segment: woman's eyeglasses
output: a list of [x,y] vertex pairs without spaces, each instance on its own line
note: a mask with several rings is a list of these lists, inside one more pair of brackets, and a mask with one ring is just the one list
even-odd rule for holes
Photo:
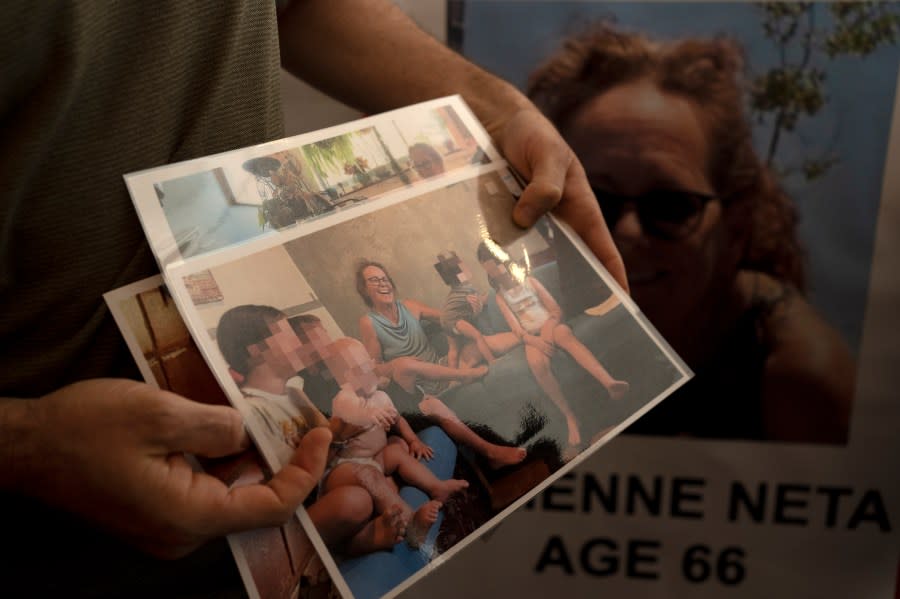
[[633,205],[642,228],[653,237],[671,240],[682,238],[692,233],[700,222],[703,209],[707,203],[715,199],[715,195],[679,190],[654,190],[639,196],[622,196],[592,186],[608,228],[612,229],[622,216],[626,205]]
[[365,279],[367,283],[377,286],[384,284],[385,285],[391,285],[391,280],[387,277],[372,276]]

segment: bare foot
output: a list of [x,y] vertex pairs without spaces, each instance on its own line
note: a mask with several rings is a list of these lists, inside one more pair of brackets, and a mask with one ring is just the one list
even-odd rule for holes
[[577,446],[581,444],[581,440],[578,423],[574,416],[572,416],[567,418],[567,424],[569,437],[568,440],[568,444],[571,446]]
[[467,481],[459,479],[450,479],[448,480],[440,481],[432,487],[430,495],[433,499],[443,503],[451,496],[456,493],[468,488],[469,484]]
[[569,445],[562,451],[561,456],[564,463],[568,463],[580,454],[583,448],[579,445]]
[[443,504],[439,501],[435,500],[430,500],[424,504],[415,512],[409,525],[407,528],[405,537],[408,544],[414,548],[418,548],[424,541],[430,528],[436,521],[438,517],[439,511]]
[[612,400],[620,400],[626,395],[630,388],[629,382],[616,380],[607,387],[607,390]]
[[512,447],[497,445],[491,445],[487,452],[486,456],[490,469],[496,469],[520,463],[526,457],[527,453],[526,449],[518,447]]
[[404,539],[408,524],[408,517],[405,517],[401,506],[395,504],[379,516],[373,520],[374,527],[373,536],[373,547],[380,549],[390,549],[394,545]]

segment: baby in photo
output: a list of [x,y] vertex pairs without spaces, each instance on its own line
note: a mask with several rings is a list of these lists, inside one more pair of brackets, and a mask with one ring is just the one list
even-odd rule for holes
[[[397,411],[388,395],[379,389],[373,361],[360,341],[343,337],[332,344],[325,359],[329,369],[340,386],[340,390],[333,400],[332,426],[335,449],[321,486],[325,492],[342,485],[358,485],[366,489],[372,497],[377,515],[388,514],[386,521],[392,526],[393,543],[405,539],[413,548],[421,544],[444,502],[452,495],[468,487],[467,480],[440,480],[414,456],[421,455],[428,459],[434,452],[419,440],[406,421]],[[401,498],[391,477],[395,475],[426,493],[432,498],[415,511]],[[388,431],[395,431],[399,436],[388,437]]]

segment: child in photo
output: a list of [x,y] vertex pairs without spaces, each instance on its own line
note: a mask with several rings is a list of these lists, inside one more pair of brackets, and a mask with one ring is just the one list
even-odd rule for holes
[[[424,539],[431,525],[437,520],[439,509],[450,496],[468,487],[468,481],[458,479],[440,480],[428,468],[418,461],[418,455],[430,460],[434,451],[419,440],[404,418],[398,414],[389,396],[378,388],[379,379],[375,372],[374,363],[362,343],[354,339],[345,337],[332,343],[324,359],[340,388],[333,401],[334,443],[336,449],[323,478],[322,487],[325,492],[342,485],[358,485],[366,489],[373,498],[376,515],[389,514],[398,524],[397,536],[404,538],[410,546],[417,547]],[[390,477],[396,474],[403,480],[427,493],[432,498],[415,511],[402,499]],[[399,437],[388,437],[388,430],[397,433]]]
[[284,313],[270,306],[242,305],[231,309],[222,316],[217,327],[217,342],[223,357],[242,382],[241,390],[258,425],[250,430],[265,431],[269,446],[274,450],[280,466],[287,464],[306,432],[317,426],[328,426],[328,420],[312,403],[300,388],[289,384],[308,361],[306,349],[296,336]]
[[[455,442],[466,446],[485,458],[490,468],[497,469],[515,465],[523,461],[528,454],[525,448],[507,446],[489,442],[474,431],[437,397],[415,389],[413,393],[409,393],[388,378],[377,374],[377,364],[367,352],[373,371],[377,378],[379,388],[385,389],[390,397],[404,393],[409,401],[417,405],[419,413],[411,416],[423,419],[429,424],[436,424]],[[300,373],[304,381],[304,390],[321,412],[327,415],[332,415],[332,400],[341,388],[329,366],[337,346],[317,317],[308,314],[294,317],[290,319],[299,338],[310,347],[308,351],[312,356],[305,370]],[[414,458],[428,458],[420,448],[424,447],[416,437],[410,448]],[[334,367],[341,371],[341,363]],[[332,423],[332,432],[338,433]]]
[[477,251],[477,257],[496,293],[497,304],[509,327],[525,346],[526,359],[531,370],[540,387],[561,411],[566,419],[568,428],[569,455],[581,448],[582,442],[577,419],[566,399],[560,384],[550,368],[550,359],[558,348],[563,349],[583,368],[605,387],[610,397],[615,400],[621,399],[629,389],[629,382],[615,379],[562,321],[562,312],[558,304],[540,282],[511,261],[505,251],[491,239],[480,242]]
[[450,290],[442,308],[440,318],[441,325],[447,335],[453,337],[453,342],[449,343],[448,366],[455,367],[461,365],[466,368],[474,366],[483,361],[489,364],[493,363],[498,355],[505,354],[521,342],[511,332],[485,336],[475,321],[482,312],[488,295],[480,292],[472,285],[472,275],[466,264],[452,250],[438,255],[434,267]]

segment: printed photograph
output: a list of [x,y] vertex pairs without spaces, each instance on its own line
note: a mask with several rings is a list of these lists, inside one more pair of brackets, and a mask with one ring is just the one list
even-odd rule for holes
[[[106,300],[135,360],[147,383],[199,402],[228,405],[228,401],[200,353],[160,277],[154,277],[106,294]],[[282,527],[253,530],[229,535],[228,540],[249,596],[265,599],[313,599],[326,597],[335,592],[328,573],[296,516]],[[225,458],[198,460],[205,471],[215,476],[230,487],[258,483],[271,477],[271,472],[256,449],[252,448],[238,455]]]
[[[336,211],[348,208],[435,176],[469,166],[490,163],[489,159],[452,104],[407,113],[401,118],[392,118],[390,114],[367,120],[373,124],[349,132],[223,166],[153,183],[155,198],[168,229],[156,234],[171,233],[170,245],[164,253],[187,258],[220,249]],[[147,202],[143,210],[153,209]]]
[[448,5],[450,44],[475,62],[519,85],[557,126],[582,161],[625,264],[634,301],[697,376],[629,430],[631,434],[842,445],[848,442],[873,248],[900,57],[900,4],[893,2],[734,3],[650,2],[537,2],[453,0]]
[[392,596],[416,580],[428,566],[446,559],[687,381],[691,373],[626,298],[611,288],[608,276],[564,227],[546,219],[529,232],[514,226],[509,215],[520,189],[503,168],[382,206],[363,206],[350,218],[337,218],[297,232],[290,240],[217,263],[205,261],[202,280],[222,297],[215,303],[187,293],[196,273],[179,272],[187,317],[233,402],[242,412],[255,441],[274,468],[287,461],[305,433],[318,425],[330,427],[334,439],[327,469],[317,492],[306,502],[306,514],[337,568],[334,578],[340,589],[358,598]]

